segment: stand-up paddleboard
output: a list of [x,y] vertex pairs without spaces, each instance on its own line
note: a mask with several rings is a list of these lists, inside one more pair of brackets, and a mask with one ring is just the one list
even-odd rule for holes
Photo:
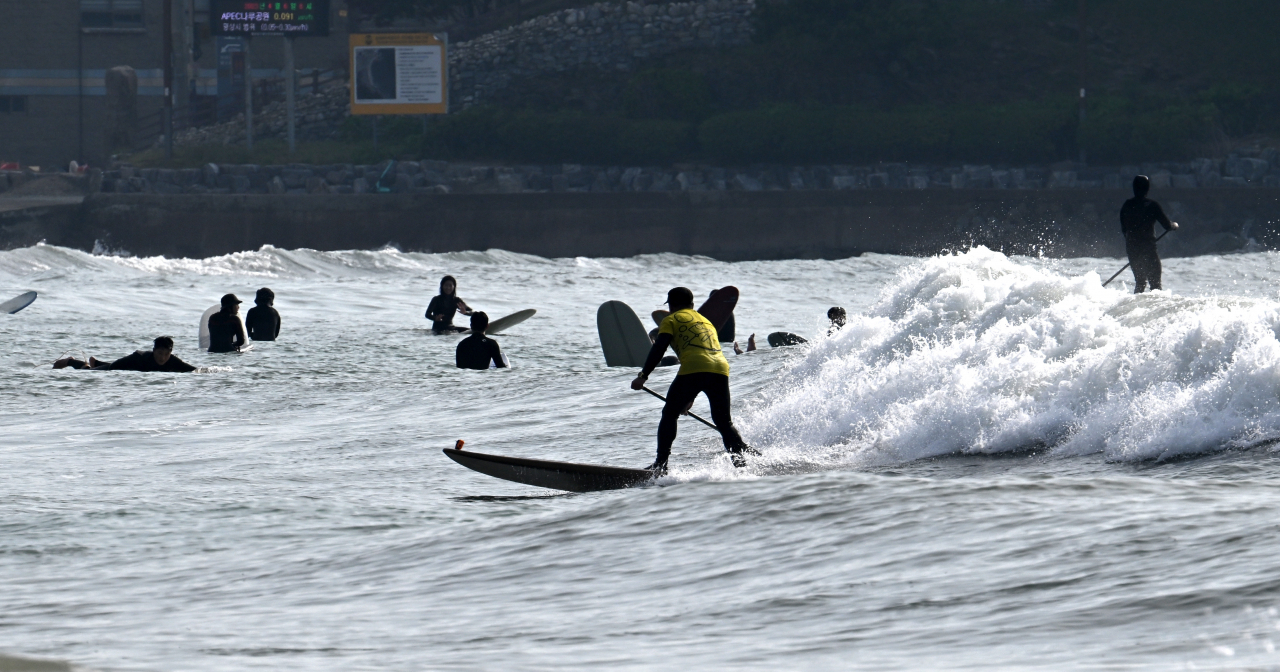
[[37,292],[33,291],[29,291],[0,304],[0,314],[14,314],[20,311],[32,303],[37,297]]
[[648,470],[501,456],[476,453],[455,448],[448,448],[443,451],[447,456],[463,466],[478,472],[502,479],[533,486],[573,492],[588,492],[629,488],[651,482],[655,477],[655,473]]
[[[537,313],[536,309],[526,309],[521,311],[508,315],[490,322],[485,332],[488,335],[499,333],[528,319]],[[468,329],[465,333],[471,333]]]
[[210,317],[221,310],[221,305],[219,304],[211,307],[204,312],[200,320],[198,334],[200,350],[207,351],[211,344],[211,338],[208,326]]
[[607,301],[599,307],[597,313],[597,321],[598,331],[607,366],[636,367],[643,366],[652,344],[642,322],[628,305],[620,301]]
[[727,322],[731,315],[739,297],[739,290],[733,286],[726,286],[716,291],[713,296],[705,302],[696,311],[707,319],[715,327],[722,342],[725,340],[723,333]]

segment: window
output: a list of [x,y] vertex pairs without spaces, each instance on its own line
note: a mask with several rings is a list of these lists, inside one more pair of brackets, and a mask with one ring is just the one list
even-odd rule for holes
[[85,27],[106,28],[137,28],[143,26],[143,0],[80,0],[81,16],[81,25]]
[[0,96],[0,114],[21,114],[27,111],[27,96]]

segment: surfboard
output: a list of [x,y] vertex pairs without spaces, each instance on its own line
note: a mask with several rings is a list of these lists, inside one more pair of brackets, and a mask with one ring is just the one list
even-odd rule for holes
[[651,312],[651,317],[656,326],[660,327],[663,320],[670,315],[670,311],[659,309]]
[[647,470],[493,455],[478,453],[446,447],[444,454],[462,466],[493,477],[533,486],[572,492],[589,492],[629,488],[651,482],[655,477],[655,473]]
[[[485,333],[491,335],[499,333],[528,319],[537,313],[536,309],[525,309],[490,322]],[[471,333],[468,329],[466,333]]]
[[37,297],[37,292],[33,291],[29,291],[0,304],[0,313],[10,314],[14,314],[20,311],[32,303]]
[[702,304],[697,311],[715,326],[722,342],[724,339],[724,328],[735,307],[739,297],[739,290],[733,286],[726,286],[716,291],[712,297]]
[[607,366],[642,367],[652,345],[643,324],[630,307],[622,301],[606,301],[599,307],[597,313],[597,327]]
[[768,335],[767,340],[771,347],[784,347],[804,344],[809,341],[795,334],[787,332],[774,332]]
[[211,344],[211,338],[208,326],[210,317],[221,310],[221,305],[219,304],[211,307],[203,313],[199,323],[198,336],[200,350],[207,351]]

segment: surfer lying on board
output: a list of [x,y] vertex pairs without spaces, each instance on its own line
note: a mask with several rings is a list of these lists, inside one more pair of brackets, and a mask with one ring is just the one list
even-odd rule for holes
[[72,358],[58,359],[52,367],[58,369],[70,367],[76,369],[119,370],[151,372],[190,372],[196,369],[172,354],[174,344],[171,337],[162,336],[154,339],[154,349],[150,351],[139,350],[127,356],[110,363],[103,362],[90,356],[87,362]]
[[466,369],[485,370],[490,368],[490,361],[497,368],[507,368],[498,343],[484,335],[489,323],[488,316],[484,311],[472,313],[470,321],[471,334],[459,342],[456,351],[456,367]]
[[455,313],[459,313],[470,316],[473,312],[466,303],[456,296],[457,281],[451,276],[446,275],[440,282],[440,294],[432,298],[424,316],[432,322],[432,331],[436,335],[466,331],[466,327],[459,327],[452,324]]
[[705,393],[710,403],[712,418],[722,436],[722,440],[736,467],[743,467],[746,463],[741,453],[752,452],[733,425],[730,407],[729,365],[720,348],[716,329],[707,319],[694,310],[693,295],[688,288],[678,287],[669,291],[667,303],[673,312],[662,321],[657,339],[650,351],[642,370],[631,384],[632,389],[640,391],[670,345],[680,359],[680,368],[668,391],[658,430],[657,460],[648,469],[665,474],[672,444],[677,434],[677,417],[687,412],[699,393]]
[[226,294],[221,299],[221,310],[211,316],[208,321],[208,327],[210,339],[209,353],[221,353],[238,352],[247,342],[244,326],[238,314],[240,301],[234,294]]

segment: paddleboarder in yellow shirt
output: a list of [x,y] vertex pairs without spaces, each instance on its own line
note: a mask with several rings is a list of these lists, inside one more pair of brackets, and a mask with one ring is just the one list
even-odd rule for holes
[[635,390],[642,390],[649,375],[661,360],[668,346],[673,348],[680,361],[680,369],[668,391],[658,430],[657,458],[650,469],[665,474],[671,447],[677,434],[677,417],[687,411],[699,393],[705,393],[710,403],[712,418],[721,435],[726,450],[730,453],[735,467],[745,466],[744,452],[754,453],[733,426],[730,408],[729,365],[720,348],[719,336],[711,322],[694,310],[693,293],[688,288],[679,287],[669,290],[667,303],[672,312],[662,321],[657,338],[640,373],[630,386]]

